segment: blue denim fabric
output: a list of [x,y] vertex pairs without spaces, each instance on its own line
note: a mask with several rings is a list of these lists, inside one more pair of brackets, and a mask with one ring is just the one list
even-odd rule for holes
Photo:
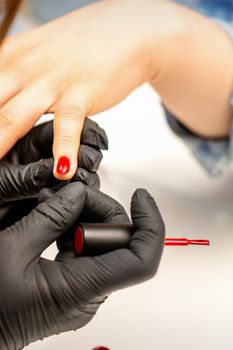
[[[62,15],[75,9],[97,1],[99,0],[34,0],[28,0],[28,5],[34,18],[41,22],[47,21]],[[233,0],[172,0],[189,7],[202,13],[205,15],[218,18],[224,21],[233,22]]]
[[28,4],[29,10],[31,14],[36,21],[40,23],[44,23],[54,19],[75,10],[79,8],[95,2],[99,0],[28,0]]
[[[28,0],[28,4],[34,17],[38,20],[42,22],[47,21],[62,15],[75,9],[97,1],[99,0],[34,0]],[[229,22],[233,22],[233,0],[173,0],[176,2],[192,8],[197,11],[201,12],[205,15],[218,18]]]
[[182,4],[191,8],[209,17],[213,17],[223,20],[221,21],[229,22],[227,23],[233,22],[233,0],[176,0],[178,1],[173,0],[176,2]]

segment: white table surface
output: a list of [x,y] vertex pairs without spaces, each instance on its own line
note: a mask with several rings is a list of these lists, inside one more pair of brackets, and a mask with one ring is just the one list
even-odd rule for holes
[[[233,243],[233,174],[227,174],[220,179],[210,179],[191,156],[184,145],[169,130],[163,117],[156,95],[148,86],[143,86],[118,106],[94,118],[107,132],[110,142],[109,152],[104,152],[104,159],[99,172],[103,191],[119,200],[129,210],[130,197],[136,188],[143,187],[149,190],[158,203],[167,227],[167,236],[186,236],[191,238],[210,239],[212,247],[165,247],[158,274],[149,282],[114,293],[99,310],[92,322],[76,332],[70,332],[30,345],[29,350],[47,350],[51,349],[62,350],[91,350],[98,345],[105,345],[114,350],[232,350],[233,344],[233,255],[232,251]],[[45,257],[53,258],[57,250],[53,246],[46,251]]]

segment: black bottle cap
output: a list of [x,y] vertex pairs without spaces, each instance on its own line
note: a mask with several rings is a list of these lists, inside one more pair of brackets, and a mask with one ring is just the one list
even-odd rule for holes
[[132,224],[120,224],[92,223],[80,223],[75,231],[74,240],[74,244],[75,250],[77,255],[97,255],[107,253],[107,252],[122,248],[127,248],[131,237],[134,231],[134,228]]

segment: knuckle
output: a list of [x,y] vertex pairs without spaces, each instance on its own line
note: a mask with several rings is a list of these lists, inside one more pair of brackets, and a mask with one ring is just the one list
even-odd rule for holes
[[139,270],[141,275],[143,279],[148,280],[146,279],[150,279],[154,277],[157,271],[157,264],[153,261],[150,259],[146,257],[140,259],[140,270]]
[[68,199],[63,196],[60,194],[56,196],[56,204],[53,200],[53,198],[49,198],[46,202],[41,203],[38,207],[35,208],[35,214],[38,218],[38,222],[43,222],[44,225],[51,228],[51,227],[58,232],[62,232],[63,228],[64,225],[68,224],[69,219],[68,219],[72,206]]
[[90,180],[90,176],[89,172],[84,169],[81,167],[79,167],[76,172],[73,178],[72,179],[73,182],[80,181],[86,185],[88,185]]
[[52,170],[53,166],[53,162],[51,159],[41,160],[35,163],[32,163],[28,168],[28,172],[26,173],[27,177],[27,182],[25,183],[31,184],[32,188],[34,188],[37,190],[46,185],[52,183],[53,179]]
[[107,217],[105,218],[106,222],[112,219],[113,217],[114,219],[118,216],[122,217],[122,215],[126,213],[124,208],[121,204],[117,203],[116,203],[115,207],[110,210]]
[[83,109],[79,107],[75,107],[77,108],[64,109],[59,111],[58,109],[56,117],[58,119],[68,118],[70,122],[71,121],[75,123],[79,123],[82,122],[83,124],[85,117],[85,113]]
[[1,128],[8,130],[11,130],[15,124],[16,118],[15,114],[11,111],[8,109],[3,109],[5,110],[0,110],[0,124]]
[[72,147],[75,143],[76,145],[77,139],[77,137],[72,135],[70,135],[66,134],[68,135],[63,135],[58,137],[56,141],[55,146],[56,148],[59,144],[59,147],[62,147],[68,145],[72,145]]
[[101,185],[99,176],[97,175],[99,174],[92,174],[89,179],[88,185],[98,190],[100,190],[100,185]]
[[86,146],[80,145],[79,156],[79,161],[84,167],[85,168],[92,172],[96,172],[98,169],[101,162],[103,158],[103,156],[101,152],[94,149],[90,148]]

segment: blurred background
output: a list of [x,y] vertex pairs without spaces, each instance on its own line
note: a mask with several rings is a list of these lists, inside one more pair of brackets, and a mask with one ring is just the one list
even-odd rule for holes
[[[143,187],[150,191],[157,202],[166,223],[167,237],[175,236],[211,240],[211,247],[165,247],[163,256],[157,276],[148,282],[113,294],[100,309],[91,323],[82,329],[53,337],[29,346],[28,350],[70,349],[91,350],[98,345],[105,345],[111,350],[188,350],[232,350],[233,338],[232,328],[233,320],[233,258],[232,254],[233,240],[233,174],[227,171],[222,178],[211,179],[197,163],[183,144],[170,130],[165,120],[158,97],[150,87],[146,85],[137,90],[118,106],[93,118],[107,131],[110,146],[108,152],[104,152],[104,158],[99,173],[101,180],[101,189],[121,202],[129,213],[131,196],[136,188]],[[23,8],[14,25],[12,32],[26,30],[51,17],[50,1],[34,0]],[[44,257],[52,259],[56,253],[56,247],[52,246],[45,252]],[[56,0],[55,15],[60,15],[62,0]],[[72,7],[74,2],[66,0]],[[33,16],[36,10],[39,16]],[[52,117],[42,117],[45,120]]]

